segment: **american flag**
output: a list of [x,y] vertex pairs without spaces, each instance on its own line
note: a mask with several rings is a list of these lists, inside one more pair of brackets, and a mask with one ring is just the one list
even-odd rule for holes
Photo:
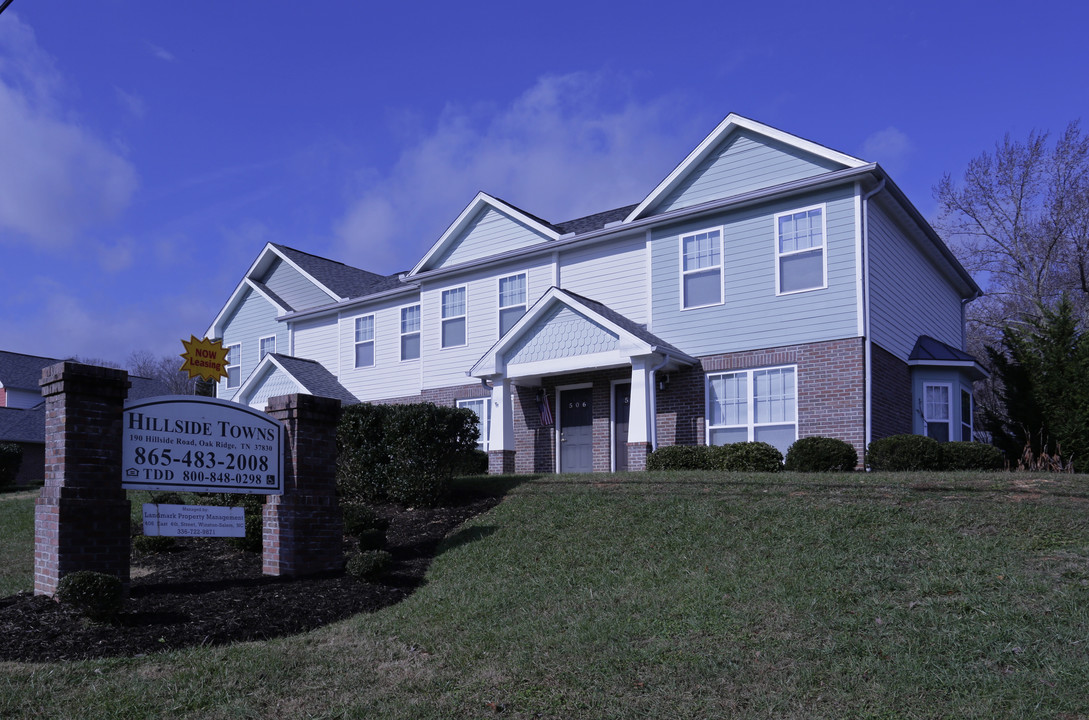
[[542,427],[551,427],[554,423],[552,412],[550,406],[547,392],[541,390],[538,394],[538,403],[540,414],[540,419]]

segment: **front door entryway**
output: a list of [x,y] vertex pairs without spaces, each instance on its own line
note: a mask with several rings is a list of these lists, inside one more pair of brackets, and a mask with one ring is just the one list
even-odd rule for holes
[[619,383],[614,386],[613,420],[614,424],[613,441],[614,467],[616,472],[624,472],[628,470],[627,453],[628,425],[629,424],[631,383]]
[[569,390],[561,390],[559,398],[560,430],[560,472],[593,472],[593,425],[592,388],[580,388]]

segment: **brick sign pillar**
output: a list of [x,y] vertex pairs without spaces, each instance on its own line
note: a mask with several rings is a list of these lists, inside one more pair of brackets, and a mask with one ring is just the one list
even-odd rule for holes
[[66,362],[44,368],[40,382],[46,405],[45,448],[45,482],[35,506],[35,570],[34,591],[36,595],[54,595],[61,578],[71,572],[89,570],[115,575],[127,586],[130,579],[130,504],[122,487],[122,412],[129,385],[126,371]]
[[284,494],[268,496],[263,511],[263,573],[269,575],[296,576],[343,568],[343,520],[336,496],[335,470],[336,462],[336,427],[340,412],[340,400],[307,395],[295,394],[271,398],[265,411],[284,424]]

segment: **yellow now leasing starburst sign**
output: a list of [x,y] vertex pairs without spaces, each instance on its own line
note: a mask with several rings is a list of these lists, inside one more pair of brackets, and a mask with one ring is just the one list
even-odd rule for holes
[[185,361],[179,371],[187,372],[190,378],[200,377],[210,381],[217,381],[221,378],[227,377],[227,358],[228,350],[222,346],[222,340],[199,339],[191,335],[190,341],[181,340],[186,351],[180,355]]

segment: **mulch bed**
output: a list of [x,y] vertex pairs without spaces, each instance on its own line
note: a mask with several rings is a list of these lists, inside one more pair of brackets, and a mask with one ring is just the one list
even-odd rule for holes
[[441,507],[405,510],[394,506],[378,508],[380,516],[390,520],[386,548],[394,560],[390,573],[375,582],[361,582],[342,572],[292,579],[263,576],[260,555],[234,549],[222,539],[179,539],[173,551],[132,558],[131,589],[122,614],[112,624],[91,623],[79,613],[46,597],[23,593],[0,599],[0,660],[40,662],[140,655],[199,645],[217,645],[240,641],[261,640],[304,632],[364,612],[373,612],[402,600],[420,586],[442,539],[470,518],[498,504],[499,496],[458,497]]

